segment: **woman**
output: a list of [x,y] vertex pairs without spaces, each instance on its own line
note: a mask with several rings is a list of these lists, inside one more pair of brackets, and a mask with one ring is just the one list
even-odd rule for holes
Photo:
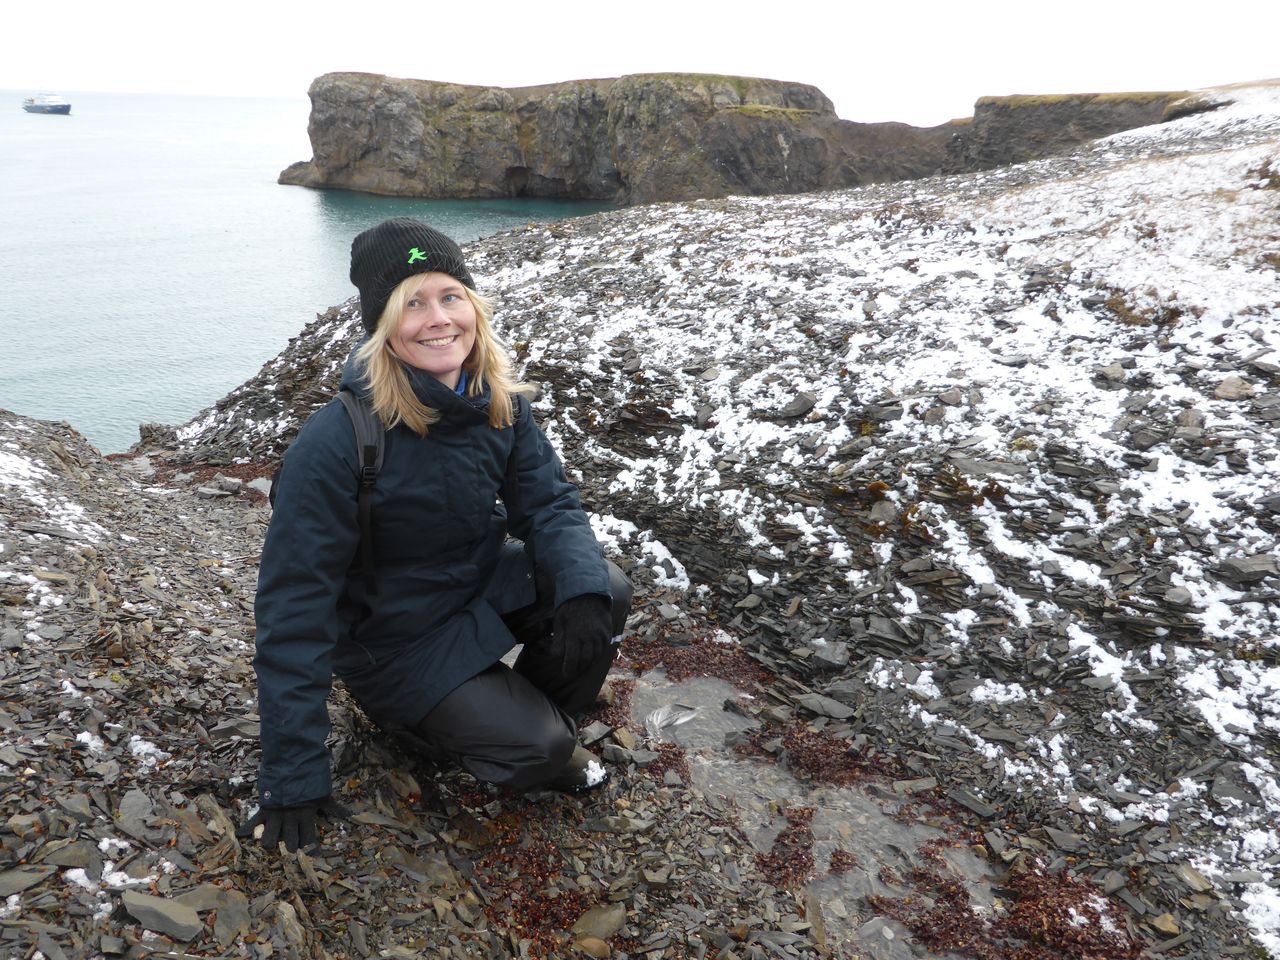
[[[371,569],[353,569],[362,546],[357,501],[361,472],[350,416],[337,399],[312,415],[285,456],[262,556],[256,601],[256,657],[261,725],[260,810],[246,826],[270,849],[281,839],[289,850],[314,843],[316,814],[343,814],[331,798],[326,697],[335,673],[375,723],[460,762],[476,778],[522,791],[542,786],[577,793],[605,782],[603,767],[576,743],[575,717],[595,700],[611,665],[632,595],[623,574],[603,558],[575,489],[532,415],[525,386],[517,383],[457,244],[421,221],[397,217],[362,233],[353,241],[350,276],[360,293],[362,319],[369,336],[347,361],[342,387],[367,399],[384,427],[384,459],[371,494]],[[512,670],[499,661],[517,642],[525,645]]]

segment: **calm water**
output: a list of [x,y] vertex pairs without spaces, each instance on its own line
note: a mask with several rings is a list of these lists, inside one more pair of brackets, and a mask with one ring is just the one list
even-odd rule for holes
[[549,220],[603,209],[602,205],[515,200],[454,202],[401,200],[277,185],[274,179],[287,164],[310,156],[307,100],[262,100],[61,92],[74,105],[71,117],[27,115],[20,108],[23,91],[0,93],[0,406],[26,415],[69,421],[105,452],[119,452],[135,442],[141,421],[181,423],[252,375],[316,314],[355,293],[347,278],[349,245],[355,233],[389,216],[419,215],[462,242],[537,220]]

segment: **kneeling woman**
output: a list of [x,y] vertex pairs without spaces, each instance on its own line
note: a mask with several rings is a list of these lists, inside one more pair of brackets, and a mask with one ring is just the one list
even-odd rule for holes
[[[517,383],[457,244],[422,222],[398,217],[364,232],[352,244],[351,280],[358,287],[367,338],[347,362],[342,387],[367,398],[385,429],[385,456],[371,495],[371,563],[357,568],[362,551],[358,499],[361,470],[350,416],[337,398],[311,416],[285,457],[262,557],[256,601],[258,694],[261,725],[260,810],[250,823],[268,847],[314,843],[316,812],[332,812],[326,697],[335,673],[373,721],[454,759],[478,779],[519,790],[546,787],[576,792],[602,783],[604,769],[576,743],[575,717],[594,701],[610,668],[632,596],[623,574],[605,559],[557,455],[531,416],[527,386]],[[525,644],[512,670],[499,660],[519,643]]]

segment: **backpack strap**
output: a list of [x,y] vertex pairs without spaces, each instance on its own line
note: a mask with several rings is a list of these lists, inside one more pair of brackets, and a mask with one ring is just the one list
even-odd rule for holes
[[364,577],[367,590],[371,594],[378,593],[373,573],[373,543],[371,513],[372,492],[383,461],[385,445],[385,430],[368,400],[343,387],[337,394],[351,420],[355,436],[360,472],[358,496],[358,518],[360,530],[360,574]]
[[[513,443],[507,459],[506,468],[503,485],[501,491],[501,496],[509,517],[519,512],[519,491],[517,465],[517,452],[514,438],[515,432],[513,423]],[[520,404],[527,402],[523,396],[515,396],[515,420],[519,419],[521,412]]]

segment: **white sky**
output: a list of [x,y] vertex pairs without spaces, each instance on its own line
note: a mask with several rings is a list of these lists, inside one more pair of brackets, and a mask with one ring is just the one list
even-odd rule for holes
[[509,0],[433,3],[417,0],[295,3],[164,0],[62,0],[53,4],[6,3],[0,23],[8,42],[0,64],[0,88],[32,92],[123,91],[303,97],[312,78],[326,72],[352,70],[463,83],[509,86],[657,71],[735,74],[808,82],[822,88],[845,120],[895,120],[924,125],[970,115],[977,96],[999,94],[1184,89],[1280,76],[1280,4],[1274,0],[1231,0],[1195,7],[1131,0],[1083,0],[1066,4],[993,1],[858,4],[850,0],[710,3],[682,0],[515,3]]

